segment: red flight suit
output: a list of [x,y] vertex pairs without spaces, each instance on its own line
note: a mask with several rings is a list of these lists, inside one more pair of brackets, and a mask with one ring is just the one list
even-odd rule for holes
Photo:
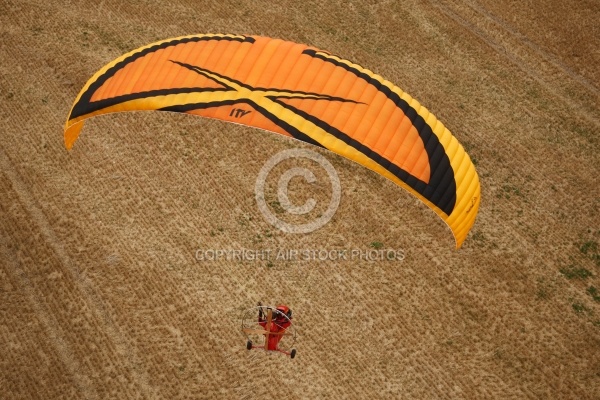
[[[268,330],[273,333],[284,333],[289,326],[291,325],[291,321],[284,317],[272,319],[270,329],[267,329],[267,320],[259,318],[258,323],[264,328]],[[277,350],[279,341],[282,339],[283,335],[281,334],[268,334],[268,344],[267,346],[268,350]]]

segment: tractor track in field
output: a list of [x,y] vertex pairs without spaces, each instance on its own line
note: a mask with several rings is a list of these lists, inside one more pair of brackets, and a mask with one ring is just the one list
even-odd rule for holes
[[[75,353],[64,338],[63,329],[54,317],[54,313],[49,310],[40,298],[36,296],[36,292],[27,274],[20,265],[15,255],[8,247],[8,241],[3,232],[0,232],[0,257],[8,264],[6,269],[12,277],[12,280],[18,284],[25,293],[29,302],[33,309],[36,317],[43,326],[47,334],[47,338],[53,347],[55,352],[69,373],[69,377],[73,382],[82,398],[91,399],[99,399],[98,394],[87,377],[83,376],[79,373],[81,367],[79,362],[74,356]],[[3,161],[4,154],[0,152],[0,157]],[[2,166],[4,167],[4,162],[1,162]]]
[[537,44],[508,23],[490,12],[486,8],[476,1],[472,0],[465,3],[469,6],[469,7],[491,21],[492,21],[501,27],[513,37],[518,40],[551,64],[575,81],[579,83],[585,88],[593,94],[597,96],[600,95],[600,88],[592,82],[563,63],[555,56],[545,51]]
[[[29,215],[31,220],[41,233],[44,240],[51,248],[60,263],[62,269],[78,289],[85,303],[95,316],[99,329],[100,327],[117,349],[117,353],[123,356],[130,364],[130,370],[141,392],[147,398],[154,397],[147,375],[143,370],[134,349],[126,339],[110,316],[99,295],[87,278],[81,274],[72,262],[55,235],[43,211],[22,181],[4,150],[0,147],[0,167],[9,180],[22,205]],[[68,369],[74,373],[74,378],[85,393],[97,397],[89,389],[89,385],[84,381],[80,382],[75,376],[78,370],[77,363],[67,352],[68,347],[57,333],[60,332],[52,321],[41,319],[49,332],[55,346],[61,355],[67,362]],[[17,274],[32,299],[36,314],[42,311],[40,303],[36,301],[28,278],[25,272],[21,269]]]
[[[506,23],[476,2],[467,2],[465,7],[460,7],[454,2],[443,1],[437,2],[430,1],[430,5],[480,39],[498,54],[505,58],[543,87],[547,91],[567,105],[573,113],[599,127],[600,121],[595,115],[594,105],[588,106],[568,96],[556,81],[552,82],[551,76],[557,73],[562,77],[567,77],[573,83],[589,92],[598,102],[600,91],[594,84],[565,65]],[[539,67],[545,63],[551,67],[544,71]],[[473,18],[465,15],[469,12],[481,18]]]

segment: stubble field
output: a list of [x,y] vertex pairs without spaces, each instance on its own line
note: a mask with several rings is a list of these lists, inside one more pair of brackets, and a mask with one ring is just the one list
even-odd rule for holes
[[[600,112],[600,5],[593,0],[505,2],[482,0],[332,2],[144,1],[108,1],[88,6],[68,2],[2,1],[0,8],[0,398],[258,398],[271,395],[289,398],[538,398],[589,399],[600,398]],[[92,73],[121,54],[156,40],[204,32],[254,34],[311,44],[367,67],[406,90],[445,123],[475,160],[482,187],[482,201],[476,223],[461,250],[455,251],[451,233],[435,214],[391,182],[345,159],[318,149],[334,166],[341,180],[341,204],[332,221],[316,232],[300,236],[282,233],[264,221],[254,198],[254,182],[264,162],[283,149],[312,147],[252,128],[172,113],[115,114],[90,120],[72,152],[63,148],[62,127],[76,95]],[[297,359],[257,351],[247,352],[240,328],[242,311],[258,302],[290,304],[299,334]],[[282,260],[275,257],[278,250],[369,250],[376,244],[402,252],[403,260]],[[271,252],[271,259],[199,261],[195,255],[209,249],[245,249]],[[290,198],[299,205],[309,196],[327,203],[329,187],[299,183]]]

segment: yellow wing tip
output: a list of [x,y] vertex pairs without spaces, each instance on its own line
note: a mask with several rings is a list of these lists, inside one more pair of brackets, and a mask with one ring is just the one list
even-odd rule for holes
[[68,123],[65,127],[64,136],[64,142],[66,150],[71,150],[81,131],[84,125],[84,121],[80,121],[70,125]]
[[455,241],[456,245],[455,249],[458,250],[460,249],[465,239],[464,237],[463,239],[459,241],[458,238],[455,237]]
[[476,194],[473,197],[473,202],[471,206],[464,213],[472,215],[465,221],[467,222],[466,226],[458,227],[451,228],[453,234],[456,242],[456,250],[460,249],[470,232],[475,222],[479,209],[481,199],[480,194],[480,189],[478,186]]

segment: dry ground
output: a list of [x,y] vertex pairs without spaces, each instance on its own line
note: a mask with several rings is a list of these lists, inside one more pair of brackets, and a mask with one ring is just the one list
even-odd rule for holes
[[[70,2],[2,0],[0,6],[0,398],[258,398],[270,395],[288,398],[525,398],[600,399],[600,161],[599,152],[600,100],[600,4],[594,0],[502,1],[487,0],[310,2],[234,1],[103,1],[94,6]],[[122,53],[159,39],[205,31],[258,34],[311,44],[362,64],[394,82],[427,106],[450,128],[475,159],[482,183],[482,205],[474,229],[460,251],[455,251],[451,233],[434,214],[391,183],[343,159],[323,152],[341,176],[342,203],[332,222],[314,233],[298,237],[276,231],[260,216],[253,197],[255,178],[264,162],[278,151],[298,145],[281,137],[243,127],[182,115],[151,113],[106,116],[89,122],[72,152],[62,147],[62,126],[76,94],[93,72]],[[300,332],[297,359],[246,351],[239,327],[241,311],[258,301],[290,303]],[[405,252],[403,262],[334,261],[330,262],[198,262],[196,249],[368,249],[373,241]]]

